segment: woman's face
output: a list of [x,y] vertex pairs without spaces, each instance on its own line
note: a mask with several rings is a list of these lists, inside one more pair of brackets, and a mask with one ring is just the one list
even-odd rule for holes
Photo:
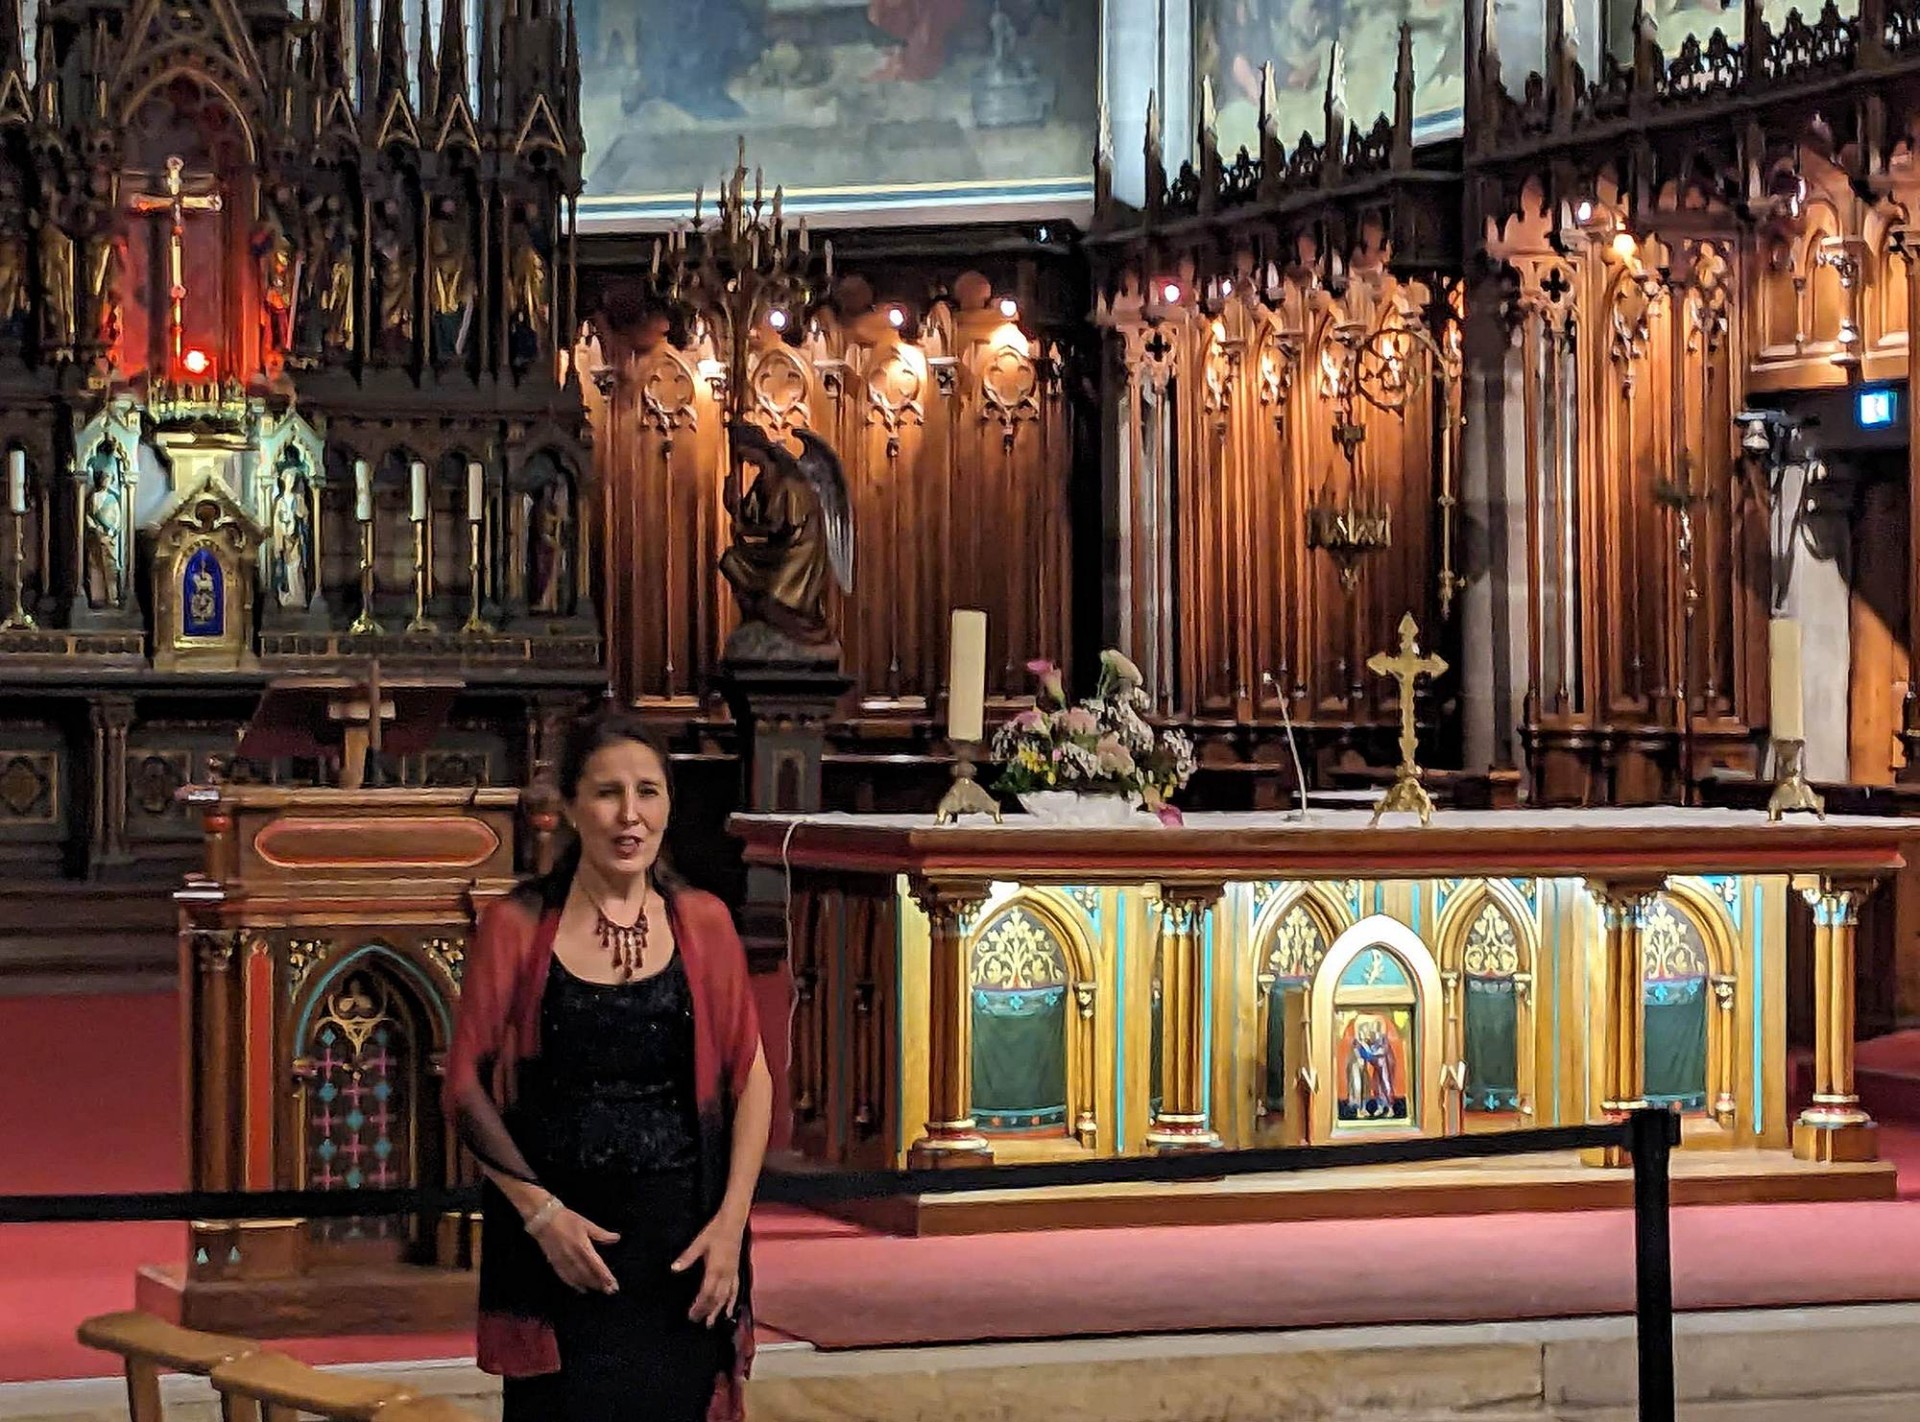
[[660,852],[670,808],[665,766],[652,748],[635,742],[623,741],[600,748],[587,762],[568,812],[580,840],[582,859],[603,878],[614,883],[630,880],[651,868]]

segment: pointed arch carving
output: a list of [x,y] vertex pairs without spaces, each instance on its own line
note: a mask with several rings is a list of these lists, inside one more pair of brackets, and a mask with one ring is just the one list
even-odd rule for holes
[[[1523,895],[1507,880],[1480,880],[1450,897],[1433,930],[1445,1003],[1445,1064],[1459,1093],[1460,1127],[1466,1129],[1530,1124],[1537,1113],[1537,992],[1540,948],[1537,918]],[[1504,1058],[1510,1039],[1511,1061],[1481,1062],[1479,1052],[1488,1051]]]
[[[1753,987],[1741,976],[1731,916],[1724,901],[1702,880],[1675,877],[1642,913],[1642,987],[1649,1008],[1664,1010],[1672,1004],[1655,999],[1697,990],[1704,1023],[1704,1065],[1701,1100],[1678,1102],[1686,1113],[1704,1117],[1728,1132],[1739,1131],[1742,1024],[1750,1014],[1744,1009]],[[1657,1032],[1646,1033],[1650,1067]],[[1655,1080],[1650,1070],[1650,1092]]]

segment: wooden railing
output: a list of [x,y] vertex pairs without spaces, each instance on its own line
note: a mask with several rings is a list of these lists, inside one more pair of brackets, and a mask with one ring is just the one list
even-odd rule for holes
[[473,1414],[443,1399],[418,1397],[411,1389],[391,1383],[320,1370],[280,1353],[264,1350],[258,1341],[186,1330],[148,1314],[129,1311],[89,1319],[78,1329],[80,1342],[122,1357],[128,1385],[130,1422],[163,1422],[159,1376],[168,1371],[208,1378],[220,1396],[223,1422],[293,1422],[302,1415],[347,1422],[405,1422],[477,1422]]

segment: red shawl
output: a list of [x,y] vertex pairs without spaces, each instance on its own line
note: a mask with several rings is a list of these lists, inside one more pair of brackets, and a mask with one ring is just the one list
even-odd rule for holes
[[[465,1104],[479,1094],[504,1115],[514,1103],[518,1064],[539,1054],[540,1010],[561,910],[530,886],[483,911],[467,959],[454,1039],[447,1062],[443,1097],[450,1117],[460,1124],[462,1139],[488,1164],[512,1174],[500,1157],[510,1156],[486,1120],[477,1120]],[[709,1216],[718,1210],[727,1182],[734,1107],[745,1087],[761,1041],[742,947],[725,904],[710,894],[684,888],[668,895],[669,914],[691,987],[695,1024],[695,1081],[699,1119],[701,1199]],[[485,1372],[524,1378],[559,1370],[556,1339],[538,1304],[552,1269],[503,1194],[489,1183],[483,1190],[483,1238],[477,1342],[478,1364]],[[753,1352],[748,1244],[743,1239],[733,1369],[717,1378],[708,1422],[734,1422],[743,1415],[743,1387]]]

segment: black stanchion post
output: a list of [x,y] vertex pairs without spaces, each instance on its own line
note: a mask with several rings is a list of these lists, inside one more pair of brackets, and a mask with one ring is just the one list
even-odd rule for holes
[[1679,1139],[1679,1117],[1667,1108],[1642,1108],[1630,1113],[1628,1130],[1633,1176],[1636,1290],[1636,1331],[1640,1422],[1674,1422],[1676,1409],[1670,1221],[1670,1164],[1672,1151]]

